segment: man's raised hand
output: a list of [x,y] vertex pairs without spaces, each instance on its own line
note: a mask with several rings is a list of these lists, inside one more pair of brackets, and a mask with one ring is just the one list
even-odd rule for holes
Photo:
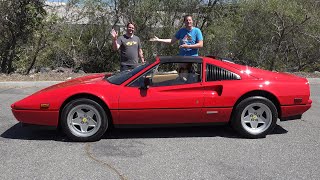
[[118,35],[118,33],[113,29],[112,28],[111,34],[113,38],[113,39],[117,39]]

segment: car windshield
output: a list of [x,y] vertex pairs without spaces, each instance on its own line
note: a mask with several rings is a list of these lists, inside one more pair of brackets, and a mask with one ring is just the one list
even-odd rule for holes
[[126,81],[128,79],[136,74],[149,65],[150,64],[143,64],[145,65],[141,65],[131,70],[128,70],[117,73],[107,78],[107,81],[113,84],[119,85]]

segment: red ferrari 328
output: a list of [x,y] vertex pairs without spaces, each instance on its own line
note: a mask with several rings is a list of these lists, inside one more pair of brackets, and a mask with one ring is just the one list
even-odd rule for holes
[[98,74],[78,78],[57,84],[39,91],[11,105],[12,111],[17,120],[27,124],[46,125],[60,127],[69,138],[75,141],[98,141],[111,125],[118,127],[130,125],[153,125],[217,123],[230,123],[233,128],[244,137],[253,138],[259,138],[264,137],[274,129],[277,119],[283,120],[300,119],[303,113],[311,107],[310,88],[307,79],[284,73],[273,72],[237,64],[227,61],[214,59],[209,57],[158,57],[154,63],[142,65],[130,71],[121,72],[113,75]]

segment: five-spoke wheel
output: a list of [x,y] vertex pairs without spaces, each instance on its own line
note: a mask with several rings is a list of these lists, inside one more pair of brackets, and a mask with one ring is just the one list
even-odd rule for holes
[[104,134],[108,127],[108,121],[106,113],[100,104],[90,99],[81,98],[81,99],[72,100],[65,106],[62,112],[61,121],[61,125],[63,130],[70,139],[77,141],[94,141],[100,139],[103,134]]
[[247,98],[242,101],[237,105],[231,122],[234,129],[244,136],[251,138],[258,138],[263,137],[267,134],[272,131],[276,124],[277,116],[277,110],[274,104],[269,100],[263,97],[255,96],[257,97],[251,97]]

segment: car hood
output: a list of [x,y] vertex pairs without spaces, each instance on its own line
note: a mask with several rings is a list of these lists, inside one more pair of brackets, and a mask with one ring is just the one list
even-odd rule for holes
[[67,81],[48,87],[37,92],[23,99],[18,101],[11,105],[11,109],[39,109],[40,105],[44,103],[50,104],[50,109],[46,109],[50,111],[59,109],[63,101],[74,94],[78,93],[89,92],[98,92],[97,96],[99,97],[99,92],[101,92],[101,88],[96,88],[101,86],[101,85],[105,88],[111,84],[104,78],[109,75],[101,74],[95,74],[93,75],[85,76]]
[[105,81],[103,82],[108,83],[107,81],[103,80],[106,77],[110,76],[112,74],[104,74],[100,73],[102,74],[97,74],[85,76],[77,78],[60,83],[54,85],[41,90],[38,92],[36,93],[53,90],[61,88],[83,84],[87,84],[98,83],[100,81]]

